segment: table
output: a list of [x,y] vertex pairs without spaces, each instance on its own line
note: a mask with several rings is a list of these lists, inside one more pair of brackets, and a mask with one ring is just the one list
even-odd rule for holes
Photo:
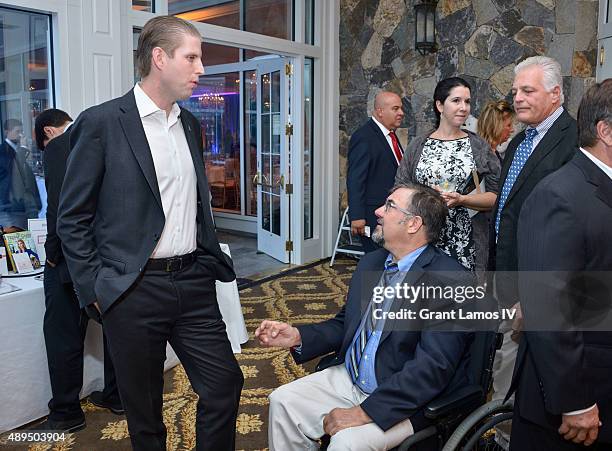
[[[0,374],[2,378],[0,382],[0,433],[8,431],[49,414],[47,404],[51,397],[51,392],[43,331],[43,323],[45,308],[43,283],[31,277],[7,278],[3,280],[22,289],[11,293],[0,295]],[[217,282],[217,293],[221,312],[226,323],[229,338],[234,352],[238,354],[241,350],[240,344],[249,340],[241,310],[236,281],[228,283]],[[85,341],[84,372],[83,388],[81,394],[82,399],[93,391],[103,389],[103,350],[101,326],[90,320]],[[166,354],[165,371],[177,365],[179,361],[172,348],[168,344]],[[228,245],[222,245],[222,249],[229,254]]]

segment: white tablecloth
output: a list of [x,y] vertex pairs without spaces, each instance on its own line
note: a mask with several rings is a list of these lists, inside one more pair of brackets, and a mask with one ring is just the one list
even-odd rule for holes
[[[43,331],[43,323],[45,308],[43,283],[31,277],[2,279],[11,284],[20,287],[20,291],[0,295],[0,433],[10,430],[44,416],[48,413],[47,403],[51,398],[51,392]],[[229,283],[217,283],[217,293],[220,309],[226,324],[233,351],[237,353],[241,351],[240,344],[249,340],[241,310],[236,281]],[[81,398],[103,387],[103,351],[101,326],[90,320],[85,343],[84,370],[84,380]],[[180,363],[172,349],[168,344],[165,370],[169,369]],[[224,251],[229,253],[229,249],[225,246]]]

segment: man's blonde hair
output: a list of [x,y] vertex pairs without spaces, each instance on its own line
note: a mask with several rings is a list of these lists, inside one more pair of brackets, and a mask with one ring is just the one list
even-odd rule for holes
[[184,35],[191,35],[201,39],[200,34],[194,25],[180,18],[173,16],[159,16],[148,21],[143,28],[139,37],[136,55],[137,71],[141,78],[148,76],[151,69],[151,64],[152,52],[154,48],[160,47],[172,58],[175,51],[181,44]]

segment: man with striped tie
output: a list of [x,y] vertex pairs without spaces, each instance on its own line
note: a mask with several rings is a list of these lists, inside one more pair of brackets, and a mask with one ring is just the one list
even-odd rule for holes
[[378,225],[373,237],[383,248],[367,254],[361,259],[351,280],[346,303],[334,318],[317,324],[295,326],[271,320],[264,320],[255,333],[262,345],[290,348],[297,364],[334,352],[336,356],[330,367],[282,386],[270,394],[269,433],[269,450],[317,449],[316,440],[326,434],[332,436],[328,450],[391,449],[428,424],[422,412],[424,406],[439,395],[450,393],[468,383],[467,368],[469,359],[467,351],[473,338],[470,333],[417,330],[393,326],[390,320],[372,314],[375,307],[385,312],[396,310],[398,305],[405,306],[396,294],[377,303],[376,294],[381,288],[406,284],[429,286],[435,283],[438,270],[461,280],[467,273],[459,263],[432,246],[445,222],[447,208],[440,195],[430,188],[418,185],[400,185],[395,187],[383,206],[376,210]]

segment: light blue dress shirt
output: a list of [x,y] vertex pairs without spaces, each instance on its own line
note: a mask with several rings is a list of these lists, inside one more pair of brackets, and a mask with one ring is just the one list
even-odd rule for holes
[[[361,359],[359,363],[359,377],[355,384],[365,393],[370,395],[378,386],[376,378],[375,367],[376,354],[380,341],[384,324],[384,320],[377,320],[375,329],[367,342]],[[427,244],[415,250],[397,262],[399,271],[395,274],[391,280],[391,285],[401,283],[405,277],[405,273],[409,271],[416,260],[426,248]],[[362,329],[365,325],[366,316],[370,311],[369,307],[365,313],[350,345],[345,356],[345,366],[350,375],[348,363],[350,357],[350,352]],[[393,303],[394,298],[385,298],[382,304],[383,311],[388,311]],[[392,262],[392,257],[390,253],[385,262],[385,271]],[[382,286],[384,278],[382,275],[378,286]]]

